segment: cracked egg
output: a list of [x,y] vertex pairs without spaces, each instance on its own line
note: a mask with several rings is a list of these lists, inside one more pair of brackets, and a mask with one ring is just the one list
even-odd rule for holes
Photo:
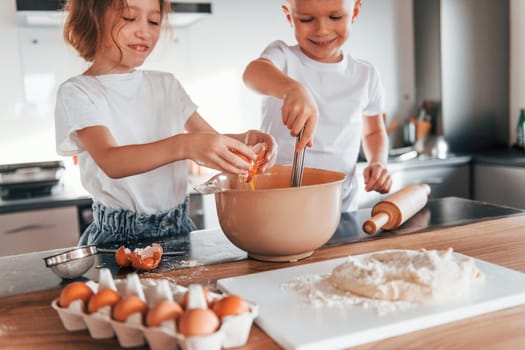
[[118,248],[115,254],[115,262],[121,267],[126,267],[131,264],[135,269],[140,270],[150,270],[155,269],[159,265],[163,252],[162,247],[156,243],[151,244],[153,245],[142,248],[136,248],[132,251],[124,246]]

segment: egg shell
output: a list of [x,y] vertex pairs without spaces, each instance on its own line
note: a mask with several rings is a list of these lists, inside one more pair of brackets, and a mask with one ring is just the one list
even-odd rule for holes
[[131,295],[120,299],[113,307],[112,316],[114,320],[121,322],[125,322],[129,316],[135,313],[140,313],[141,315],[145,315],[148,309],[147,305],[139,296],[135,295]]
[[226,316],[237,315],[250,312],[250,307],[248,303],[242,298],[236,295],[228,295],[218,300],[213,303],[212,309],[217,315],[221,319]]
[[164,322],[168,320],[177,320],[184,312],[181,306],[177,303],[173,301],[163,300],[157,304],[149,310],[146,319],[146,325],[149,327],[158,327]]
[[156,243],[151,244],[153,245],[142,248],[137,248],[132,252],[130,256],[132,265],[135,269],[142,270],[152,270],[158,267],[162,257],[163,251],[162,247]]
[[124,246],[120,246],[117,250],[115,254],[115,262],[121,267],[126,267],[130,265],[131,263],[131,256],[130,258],[131,251],[127,248]]
[[220,323],[219,319],[215,313],[211,309],[196,308],[185,311],[180,317],[178,323],[178,329],[179,333],[187,337],[196,336],[207,336],[217,331],[219,327]]
[[91,288],[85,283],[81,281],[77,281],[69,284],[63,288],[60,294],[58,302],[58,306],[65,308],[69,307],[70,303],[75,300],[81,300],[84,306],[84,307],[88,305],[88,301],[94,294]]
[[[131,314],[125,322],[116,321],[111,319],[111,306],[106,306],[91,314],[78,309],[70,315],[74,317],[98,323],[100,333],[93,332],[88,325],[91,336],[96,339],[112,337],[116,334],[119,344],[123,347],[143,346],[147,340],[150,350],[186,349],[199,350],[218,350],[231,347],[236,347],[245,345],[248,339],[251,327],[258,314],[258,305],[248,301],[251,312],[233,316],[225,316],[216,331],[208,335],[202,336],[186,336],[176,332],[176,327],[173,326],[174,321],[165,321],[165,324],[172,323],[167,327],[163,324],[159,327],[148,327],[141,325],[142,315],[138,313]],[[104,286],[112,286],[122,296],[128,296],[130,292],[143,290],[147,305],[155,305],[161,300],[181,300],[182,296],[190,289],[177,285],[174,281],[167,279],[160,280],[151,278],[136,279],[130,274],[122,279],[113,280],[109,268],[104,279],[102,271],[107,269],[102,267],[98,284],[92,281],[85,282],[93,291],[102,290]],[[82,303],[79,301],[73,302],[68,309],[58,307],[58,298],[52,302],[52,307],[60,314],[65,311],[69,312],[73,305]],[[210,301],[216,301],[221,299],[221,295],[208,291]],[[200,287],[200,299],[204,302],[204,296]],[[87,327],[80,322],[80,329]],[[137,280],[141,288],[135,288]],[[65,329],[71,330],[63,322]],[[193,286],[194,291],[199,289]]]
[[97,311],[106,306],[112,307],[121,299],[121,295],[117,291],[108,288],[100,290],[91,297],[88,304],[88,312],[91,313],[97,312]]

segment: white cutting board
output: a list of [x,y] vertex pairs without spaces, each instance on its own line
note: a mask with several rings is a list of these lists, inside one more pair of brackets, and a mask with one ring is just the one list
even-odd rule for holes
[[[271,337],[285,349],[338,349],[366,343],[493,311],[525,303],[525,274],[517,271],[476,259],[476,265],[485,275],[485,281],[469,295],[444,303],[432,305],[422,305],[381,315],[375,310],[352,305],[324,306],[318,307],[308,302],[298,292],[282,286],[295,278],[310,275],[320,275],[329,274],[335,266],[345,261],[345,258],[331,260],[219,280],[218,285],[224,292],[237,294],[258,304],[260,308],[259,316],[255,322]],[[454,253],[458,259],[466,257],[458,253]]]

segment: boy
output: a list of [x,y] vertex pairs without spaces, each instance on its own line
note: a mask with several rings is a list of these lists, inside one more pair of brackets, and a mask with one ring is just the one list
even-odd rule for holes
[[[286,0],[282,9],[295,34],[297,45],[289,46],[281,41],[272,42],[263,52],[261,57],[251,62],[244,72],[243,79],[247,86],[264,95],[262,106],[263,116],[262,129],[276,137],[279,148],[277,164],[291,164],[294,153],[306,146],[310,147],[306,155],[304,165],[310,167],[323,168],[347,173],[343,194],[343,211],[353,211],[358,208],[355,198],[357,190],[355,174],[361,138],[368,164],[364,171],[365,191],[390,192],[392,181],[387,168],[388,140],[382,117],[384,105],[384,90],[378,73],[370,63],[356,59],[343,51],[343,46],[349,37],[351,24],[355,22],[361,7],[361,0]],[[301,140],[295,148],[295,137],[304,128]]]

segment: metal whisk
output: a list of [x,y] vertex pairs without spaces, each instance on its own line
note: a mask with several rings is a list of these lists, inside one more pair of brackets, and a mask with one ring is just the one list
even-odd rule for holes
[[[294,153],[294,157],[293,161],[291,177],[291,187],[300,187],[302,183],[302,180],[304,165],[305,147],[300,151]],[[303,129],[302,129],[296,138],[296,145],[302,137]]]

